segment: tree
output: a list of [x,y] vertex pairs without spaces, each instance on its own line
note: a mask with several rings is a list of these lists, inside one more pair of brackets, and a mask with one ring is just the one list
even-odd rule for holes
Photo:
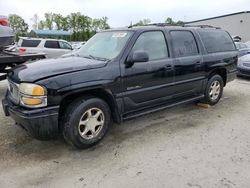
[[46,28],[50,30],[54,29],[53,28],[53,14],[51,13],[45,13],[45,19],[44,23],[45,27]]
[[66,30],[68,29],[68,25],[67,18],[62,16],[61,14],[53,14],[52,17],[52,19],[55,24],[57,30]]
[[184,25],[184,22],[179,20],[180,21],[175,22],[172,18],[168,17],[165,21],[166,24],[177,26],[181,26]]
[[43,30],[45,27],[45,23],[42,19],[38,24],[38,28],[39,30]]
[[37,14],[33,14],[35,15],[31,18],[31,22],[32,20],[33,22],[32,28],[36,30],[37,28],[38,30],[39,22],[39,18]]
[[94,31],[98,31],[108,29],[110,28],[109,24],[107,23],[108,19],[107,17],[103,17],[99,19],[93,19],[92,26],[92,30]]
[[26,36],[27,34],[28,28],[28,24],[26,23],[25,22],[23,18],[16,14],[10,14],[8,20],[9,18],[10,23],[10,27],[12,28],[16,35],[16,39],[17,38],[20,36]]
[[53,29],[70,31],[72,34],[70,38],[70,40],[77,41],[82,41],[87,40],[91,37],[97,32],[101,30],[108,29],[110,28],[109,24],[107,23],[108,19],[109,18],[105,17],[94,19],[80,13],[81,12],[75,12],[77,13],[72,13],[66,16],[60,15],[62,14],[50,13],[45,13],[44,18],[45,16],[45,19],[38,22],[38,29],[47,29],[51,30]]
[[135,24],[132,25],[134,26],[142,26],[147,25],[151,23],[151,20],[149,19],[144,19],[139,21]]

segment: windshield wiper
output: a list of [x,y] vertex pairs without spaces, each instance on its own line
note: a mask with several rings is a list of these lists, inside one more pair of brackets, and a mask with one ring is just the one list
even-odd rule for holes
[[99,57],[94,56],[89,54],[89,58],[90,57],[93,59],[103,61],[109,61],[110,59]]
[[[91,59],[102,61],[110,61],[110,59],[99,57],[94,56],[90,54],[89,55],[85,55],[80,57]],[[78,53],[78,55],[79,55],[79,54]]]

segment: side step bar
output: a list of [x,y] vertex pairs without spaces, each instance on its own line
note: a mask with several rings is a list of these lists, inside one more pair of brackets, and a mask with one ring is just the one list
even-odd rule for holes
[[170,104],[160,105],[156,107],[152,108],[150,108],[140,111],[132,113],[130,113],[124,116],[123,119],[123,120],[127,120],[137,117],[141,116],[155,112],[163,110],[169,108],[182,104],[188,103],[191,102],[205,98],[204,97],[204,95],[199,95],[201,96],[197,96],[192,98],[187,99],[174,103]]

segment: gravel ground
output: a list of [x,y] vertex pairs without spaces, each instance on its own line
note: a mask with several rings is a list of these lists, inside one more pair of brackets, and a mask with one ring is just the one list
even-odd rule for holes
[[[61,138],[46,142],[33,139],[22,129],[15,125],[12,119],[4,116],[1,108],[0,111],[0,187],[85,187],[143,187],[186,187],[190,188],[234,187],[245,188],[250,187],[250,92],[250,80],[244,79],[237,79],[225,88],[223,97],[220,103],[208,109],[197,107],[194,103],[183,105],[128,121],[120,125],[114,125],[104,140],[98,145],[90,149],[79,151],[66,144]],[[7,83],[3,80],[0,84],[0,100],[4,95]]]

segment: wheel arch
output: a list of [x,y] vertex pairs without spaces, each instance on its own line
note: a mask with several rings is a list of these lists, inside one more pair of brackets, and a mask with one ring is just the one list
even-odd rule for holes
[[96,97],[102,99],[109,105],[111,113],[111,117],[113,121],[117,123],[121,123],[121,117],[119,111],[118,106],[114,97],[111,91],[103,88],[94,88],[96,89],[91,89],[82,91],[82,90],[72,93],[65,94],[60,103],[59,114],[59,122],[60,122],[64,112],[68,105],[68,104],[73,102],[73,101],[88,97]]
[[209,77],[210,78],[214,75],[218,74],[219,75],[221,76],[223,80],[224,86],[226,86],[227,80],[227,69],[224,67],[218,67],[214,69],[210,72]]

